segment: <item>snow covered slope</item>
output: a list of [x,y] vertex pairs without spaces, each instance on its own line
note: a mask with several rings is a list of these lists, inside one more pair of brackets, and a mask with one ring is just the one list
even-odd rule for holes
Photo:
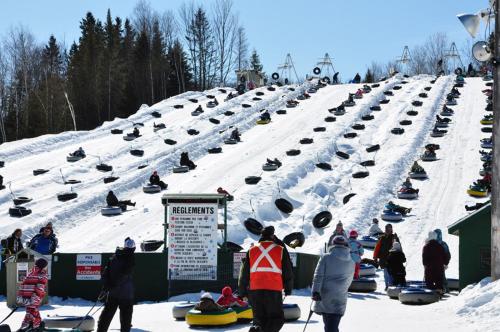
[[[467,185],[479,177],[477,173],[482,164],[477,153],[481,136],[479,121],[484,113],[485,99],[481,92],[485,84],[479,79],[467,79],[446,137],[433,139],[429,136],[434,120],[454,82],[454,76],[441,77],[432,85],[430,75],[408,78],[405,85],[402,77],[393,78],[366,95],[333,122],[325,122],[324,118],[332,115],[327,109],[337,106],[361,85],[336,85],[323,88],[295,108],[285,108],[286,101],[296,97],[307,88],[308,84],[291,89],[283,87],[270,91],[263,87],[212,108],[204,108],[206,112],[197,117],[190,116],[197,104],[187,100],[194,98],[204,105],[212,94],[222,101],[226,95],[217,89],[203,93],[189,92],[141,109],[128,119],[116,119],[92,131],[63,133],[3,144],[0,148],[0,160],[7,162],[1,173],[16,195],[34,197],[27,206],[34,210],[32,215],[19,219],[8,217],[7,210],[12,205],[9,190],[0,191],[1,232],[6,235],[18,226],[30,237],[47,221],[54,222],[60,241],[60,251],[111,251],[126,236],[133,235],[137,241],[162,238],[163,208],[159,195],[146,195],[141,189],[153,170],[157,170],[171,193],[215,192],[219,185],[235,195],[235,201],[229,204],[229,240],[246,246],[257,239],[242,226],[247,217],[254,217],[266,225],[274,225],[280,238],[294,231],[304,231],[307,241],[300,251],[320,253],[336,222],[341,219],[346,229],[356,229],[364,235],[372,218],[379,216],[384,204],[389,200],[412,208],[412,213],[395,227],[409,258],[408,269],[411,278],[421,277],[420,251],[427,232],[438,227],[442,229],[465,214],[464,204],[472,201],[465,192]],[[420,199],[409,202],[395,200],[395,194],[414,160],[423,152],[423,146],[430,142],[440,144],[437,162],[422,163],[430,177],[424,181],[414,181],[414,186],[420,189]],[[130,199],[137,202],[136,207],[119,216],[108,218],[101,216],[99,211],[108,190],[113,190],[120,199]],[[73,187],[80,197],[65,203],[57,202],[56,193],[71,189],[62,183],[61,172],[66,177],[83,181]],[[181,151],[187,151],[198,166],[196,170],[183,174],[172,174],[172,167],[177,164]],[[314,228],[310,222],[316,214],[327,208],[334,216],[331,227],[320,230]],[[126,134],[136,122],[142,122],[141,137],[131,142],[124,141],[121,135],[110,135],[110,129],[122,128]],[[114,167],[113,175],[121,178],[112,183],[104,184],[102,179],[111,174],[98,172],[94,167],[100,160]],[[293,203],[295,210],[288,217],[277,210],[273,200],[283,196]],[[230,126],[238,127],[242,133],[242,143],[235,145],[224,145],[222,140],[229,135]],[[370,111],[370,107],[385,98],[383,92],[397,85],[402,86],[379,111]],[[87,152],[87,158],[72,164],[65,162],[65,156],[80,146]],[[267,158],[279,158],[284,165],[275,172],[262,172],[261,167]],[[351,178],[354,172],[365,170],[358,162],[374,159],[376,165],[368,168],[369,176],[362,179]],[[270,110],[273,122],[262,126],[254,124],[263,108]],[[244,178],[250,175],[262,175],[262,181],[256,185],[245,185]],[[457,252],[458,240],[444,233],[453,253]],[[334,169],[326,172],[314,166],[318,162],[329,162]],[[223,154],[207,154],[207,148],[222,146]],[[129,149],[144,149],[144,157],[130,156]],[[457,262],[455,254],[448,274],[457,275]],[[45,175],[33,176],[32,170],[38,168],[50,169]],[[366,147],[380,143],[381,149],[375,153],[366,152]],[[165,124],[167,128],[153,133],[153,122]],[[338,150],[349,153],[350,159],[344,160],[334,154]],[[351,192],[357,194],[346,204],[342,204],[342,197]],[[393,127],[405,128],[404,135],[395,135],[390,132]],[[288,149],[301,149],[299,156],[285,156]],[[301,138],[314,138],[314,144],[300,145]],[[427,98],[417,97],[426,87],[431,87]],[[350,127],[357,123],[365,124],[365,130],[354,130]],[[164,138],[176,139],[177,145],[165,145]],[[357,132],[357,138],[343,138],[346,132]],[[364,114],[375,115],[372,121],[361,121]],[[186,131],[191,128],[199,131],[200,135],[190,136]],[[410,104],[415,100],[423,100],[423,106],[415,107]],[[401,126],[399,122],[406,119],[413,121],[410,126]],[[419,111],[417,116],[408,116],[406,112],[412,109]],[[313,127],[326,126],[325,132],[314,132]],[[263,92],[261,101],[255,101],[256,92]],[[280,109],[287,109],[287,114],[279,115],[274,112]],[[150,116],[153,111],[161,113],[160,119]],[[210,123],[209,118],[218,118],[221,124]],[[224,116],[225,111],[235,112],[233,116]],[[253,105],[248,108],[241,108],[242,103]],[[183,103],[184,109],[173,108]]]

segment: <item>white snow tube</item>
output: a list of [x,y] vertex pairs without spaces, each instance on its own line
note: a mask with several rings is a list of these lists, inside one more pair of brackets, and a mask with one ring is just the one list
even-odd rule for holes
[[378,241],[379,240],[375,237],[369,236],[363,236],[359,241],[364,248],[375,248],[376,244]]
[[431,132],[430,136],[433,137],[443,137],[445,134],[445,132],[438,132],[432,131],[434,132]]
[[85,157],[81,156],[68,155],[66,159],[67,159],[68,162],[75,162],[80,160],[84,158]]
[[117,206],[107,206],[101,208],[101,214],[104,216],[112,216],[119,215],[123,212],[122,211],[121,207]]
[[294,321],[299,319],[301,315],[301,311],[299,306],[296,304],[283,304],[282,306],[284,314],[285,320],[286,321]]
[[435,127],[440,128],[445,128],[449,126],[449,123],[437,122],[435,123]]
[[384,210],[381,216],[381,219],[387,221],[401,221],[402,219],[402,214],[396,211]]
[[360,267],[359,276],[361,277],[372,276],[376,274],[376,269],[373,265],[367,264],[361,264]]
[[88,315],[86,316],[60,316],[57,315],[53,316],[49,316],[42,320],[45,324],[45,328],[50,329],[72,329],[79,325],[78,330],[83,331],[93,331],[95,327],[95,321],[93,317]]
[[262,170],[267,171],[276,171],[279,167],[278,165],[269,163],[267,163],[262,166]]
[[334,112],[334,115],[339,116],[343,115],[347,112],[344,110],[338,110]]
[[418,192],[413,192],[411,193],[398,191],[397,194],[397,198],[402,199],[414,199],[418,197]]
[[187,301],[189,302],[181,302],[177,304],[172,307],[172,314],[175,320],[185,320],[185,317],[188,311],[194,308],[194,306],[198,303],[196,302],[191,302]]
[[423,154],[422,156],[421,154],[421,160],[424,161],[435,161],[437,160],[437,156],[435,155],[427,155]]
[[435,291],[424,288],[415,288],[411,287],[406,289],[402,289],[398,297],[401,303],[406,304],[428,304],[436,302],[440,300],[440,295]]
[[423,173],[409,172],[408,175],[411,179],[423,179],[427,178],[427,175],[424,171]]
[[127,141],[131,141],[136,139],[136,137],[132,135],[127,135],[129,134],[123,136],[123,140]]
[[189,167],[187,166],[177,166],[173,168],[173,173],[185,173],[189,171]]
[[161,192],[161,187],[158,185],[147,184],[143,186],[143,192],[146,193],[157,193]]
[[225,140],[224,141],[225,144],[233,145],[238,143],[239,142],[235,139],[230,138]]
[[348,290],[350,292],[374,292],[377,288],[377,284],[375,280],[373,279],[363,278],[359,278],[361,279],[353,279],[353,280]]

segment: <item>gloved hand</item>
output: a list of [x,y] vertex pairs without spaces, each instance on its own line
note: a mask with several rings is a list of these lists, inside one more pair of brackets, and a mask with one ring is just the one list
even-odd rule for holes
[[290,290],[286,289],[284,292],[286,297],[287,296],[288,296],[292,294],[292,290]]
[[312,300],[317,301],[321,301],[322,299],[319,292],[313,292],[312,295]]

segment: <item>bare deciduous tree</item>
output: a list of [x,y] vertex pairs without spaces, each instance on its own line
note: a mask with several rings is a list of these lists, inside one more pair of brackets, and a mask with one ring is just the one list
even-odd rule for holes
[[239,26],[237,30],[236,43],[234,50],[236,59],[236,69],[239,71],[247,67],[248,63],[249,54],[248,53],[249,49],[246,35],[244,27]]
[[218,78],[219,84],[225,85],[228,76],[234,66],[234,50],[237,38],[238,18],[233,12],[233,0],[216,0],[213,7],[213,28],[216,46],[218,74]]

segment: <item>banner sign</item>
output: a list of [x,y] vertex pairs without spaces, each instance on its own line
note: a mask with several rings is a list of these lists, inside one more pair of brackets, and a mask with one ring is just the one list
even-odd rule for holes
[[101,280],[101,254],[78,254],[76,262],[76,280]]
[[185,201],[179,199],[174,202],[168,204],[168,259],[169,279],[174,280],[217,280],[217,241],[218,235],[217,231],[218,207],[216,202],[205,203],[201,200],[194,201],[186,199]]

